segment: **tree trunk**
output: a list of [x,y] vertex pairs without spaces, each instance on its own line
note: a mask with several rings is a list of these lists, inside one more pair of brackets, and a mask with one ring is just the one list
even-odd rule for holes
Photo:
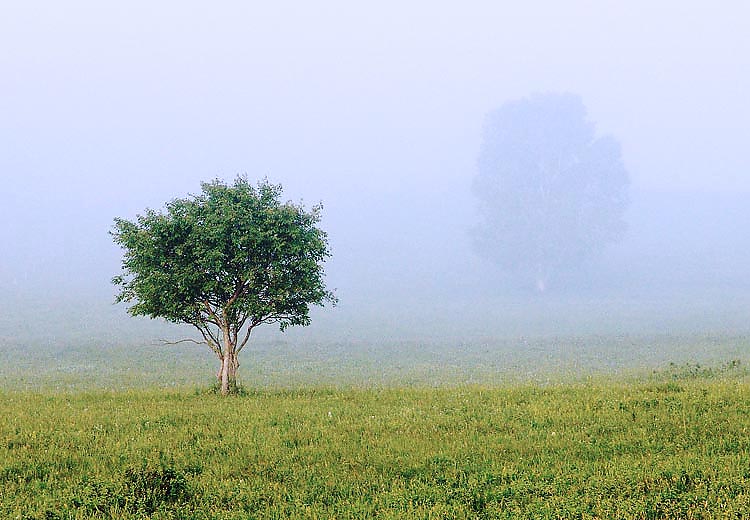
[[225,396],[235,392],[237,388],[237,370],[239,365],[237,356],[233,349],[225,351],[222,361],[221,369],[219,375],[221,387],[221,395]]
[[224,330],[224,349],[221,367],[219,375],[221,396],[226,396],[236,391],[237,387],[236,377],[239,365],[236,350],[236,345],[231,341],[231,337],[228,330]]

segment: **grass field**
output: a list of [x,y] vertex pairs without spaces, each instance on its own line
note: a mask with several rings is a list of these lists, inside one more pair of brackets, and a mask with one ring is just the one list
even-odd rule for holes
[[[0,396],[0,519],[156,518],[744,518],[750,510],[750,377],[745,356],[725,357],[746,350],[747,339],[703,337],[671,341],[612,339],[619,348],[607,347],[605,338],[534,341],[528,358],[517,358],[499,348],[412,349],[402,344],[345,357],[342,347],[319,348],[302,356],[292,345],[266,345],[244,360],[245,395],[224,399],[206,391],[215,362],[198,350],[64,348],[18,356],[22,349],[5,345]],[[643,365],[634,366],[615,354],[628,344],[652,352]],[[384,370],[382,360],[401,352],[401,367]],[[606,362],[594,363],[598,351],[612,353]],[[549,341],[569,347],[545,353]],[[668,351],[675,356],[676,364],[661,361]],[[502,361],[512,364],[506,371],[495,369]],[[702,363],[683,361],[693,356]]]

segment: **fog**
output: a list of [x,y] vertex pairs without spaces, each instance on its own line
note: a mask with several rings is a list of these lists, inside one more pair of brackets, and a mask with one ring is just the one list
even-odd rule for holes
[[[108,236],[114,217],[134,218],[139,212],[200,190],[200,181],[245,174],[283,184],[286,198],[312,205],[322,200],[333,256],[326,266],[328,283],[340,300],[338,308],[315,310],[313,326],[284,333],[296,341],[503,337],[552,334],[747,333],[750,280],[750,153],[750,37],[746,25],[750,10],[744,2],[726,2],[720,7],[698,2],[409,2],[379,2],[369,9],[352,2],[221,2],[130,2],[116,5],[90,1],[56,3],[33,1],[4,4],[0,13],[0,339],[19,342],[42,336],[51,342],[87,338],[111,343],[182,334],[182,330],[128,317],[123,305],[115,306],[110,278],[119,272],[121,253]],[[527,291],[499,268],[475,254],[468,231],[478,222],[478,203],[472,191],[486,115],[509,102],[547,91],[579,95],[598,134],[616,138],[630,179],[625,237],[561,278],[542,295]]]

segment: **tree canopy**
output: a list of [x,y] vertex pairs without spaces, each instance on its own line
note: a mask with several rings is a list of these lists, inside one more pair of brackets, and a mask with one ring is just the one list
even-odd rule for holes
[[164,211],[147,210],[134,221],[116,218],[111,236],[124,251],[121,274],[112,281],[121,288],[116,301],[132,303],[129,313],[193,325],[221,362],[220,376],[222,393],[229,393],[236,383],[237,355],[247,343],[253,329],[262,324],[277,324],[281,330],[294,325],[308,325],[310,306],[335,302],[335,296],[325,288],[323,262],[330,255],[326,233],[319,228],[321,205],[308,211],[300,205],[281,201],[282,187],[263,180],[254,186],[244,177],[237,177],[231,186],[217,180],[202,184],[202,194],[170,201]]
[[544,291],[550,279],[561,271],[578,265],[583,259],[622,237],[626,228],[622,218],[627,205],[628,176],[622,162],[619,144],[612,136],[596,136],[594,124],[587,120],[585,107],[579,97],[569,94],[544,94],[510,102],[488,115],[484,129],[474,190],[480,204],[481,222],[472,232],[475,249],[481,255],[495,262],[505,270],[535,285],[537,290]]

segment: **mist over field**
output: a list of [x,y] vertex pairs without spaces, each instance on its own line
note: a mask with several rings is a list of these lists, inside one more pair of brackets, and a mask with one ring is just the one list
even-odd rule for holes
[[[0,338],[3,345],[145,344],[192,335],[190,329],[128,317],[124,305],[115,306],[111,277],[119,273],[121,253],[108,235],[115,217],[132,218],[142,211],[200,190],[200,181],[241,175],[283,183],[287,199],[324,204],[322,227],[328,232],[333,255],[327,266],[327,280],[341,304],[314,312],[312,326],[280,333],[269,327],[259,333],[262,341],[285,341],[297,345],[350,342],[352,348],[369,348],[385,341],[442,342],[451,348],[464,342],[510,341],[508,348],[525,349],[519,338],[709,334],[747,335],[750,298],[750,157],[746,149],[750,134],[750,60],[745,3],[731,2],[721,9],[673,3],[499,3],[444,6],[426,2],[381,4],[368,10],[345,2],[206,5],[134,2],[117,6],[81,1],[57,5],[35,2],[4,6],[0,19]],[[553,280],[545,294],[536,294],[473,250],[469,231],[479,221],[478,202],[472,190],[487,115],[508,102],[547,92],[579,95],[598,134],[616,138],[630,179],[624,238]]]
[[744,518],[750,509],[750,33],[750,2],[539,0],[524,1],[175,1],[26,0],[0,3],[0,519],[251,518]]

